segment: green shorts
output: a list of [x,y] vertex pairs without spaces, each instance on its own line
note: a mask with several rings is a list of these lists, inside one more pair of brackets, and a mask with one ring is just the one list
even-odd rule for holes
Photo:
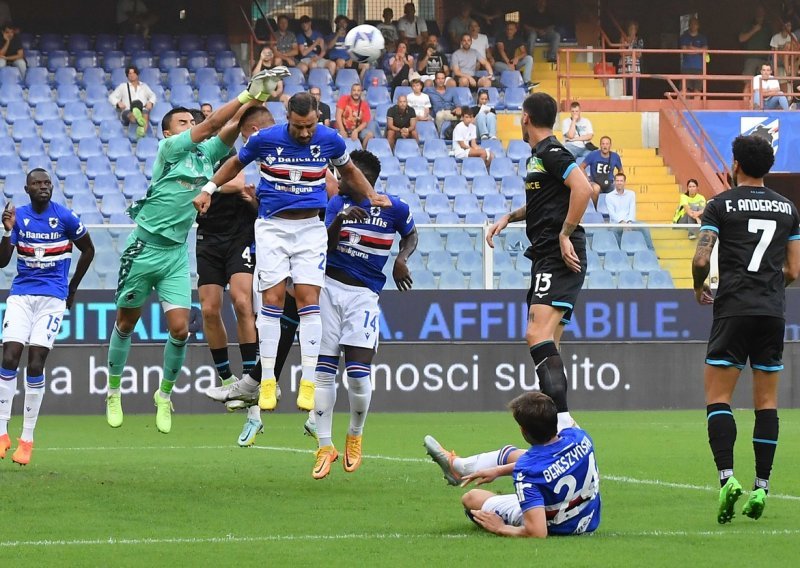
[[121,258],[119,276],[115,299],[118,308],[139,308],[146,302],[152,290],[155,290],[166,311],[175,307],[191,309],[191,284],[187,243],[166,246],[153,244],[140,239],[135,230],[129,238]]

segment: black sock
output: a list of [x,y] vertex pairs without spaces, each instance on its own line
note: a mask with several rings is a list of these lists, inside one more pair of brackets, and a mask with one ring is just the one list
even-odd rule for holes
[[539,381],[540,391],[553,399],[558,413],[568,412],[567,399],[567,381],[561,356],[553,341],[546,341],[530,348],[530,353],[536,366],[536,371]]
[[251,378],[257,382],[260,382],[262,377],[262,367],[260,359],[257,359],[256,363],[253,367],[248,373]]
[[733,451],[737,433],[736,424],[729,404],[721,403],[715,403],[707,406],[707,423],[709,442],[717,468],[719,472],[720,486],[724,485],[729,477],[733,476],[734,456]]
[[258,343],[240,343],[239,347],[242,360],[243,374],[250,374],[258,359]]
[[210,350],[217,372],[221,379],[225,380],[232,376],[228,354],[228,348],[226,347]]
[[753,433],[753,444],[755,459],[756,478],[753,489],[763,488],[768,492],[770,475],[776,449],[779,431],[779,421],[777,409],[755,410],[755,421]]

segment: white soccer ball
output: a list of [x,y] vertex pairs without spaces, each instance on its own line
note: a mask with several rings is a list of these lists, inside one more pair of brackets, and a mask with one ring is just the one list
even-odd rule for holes
[[381,33],[375,26],[366,25],[358,25],[349,31],[345,39],[345,44],[353,60],[359,63],[371,63],[377,61],[383,51],[385,46],[383,37]]

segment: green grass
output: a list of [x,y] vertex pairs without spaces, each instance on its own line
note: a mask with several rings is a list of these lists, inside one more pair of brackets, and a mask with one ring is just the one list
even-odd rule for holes
[[[418,414],[373,414],[367,422],[364,465],[355,474],[345,474],[338,461],[329,478],[317,482],[309,476],[313,462],[311,439],[302,436],[303,414],[265,416],[266,433],[257,438],[258,448],[240,449],[234,444],[243,421],[243,415],[175,416],[172,435],[156,433],[153,416],[127,416],[123,429],[108,429],[102,417],[41,417],[32,464],[22,469],[7,458],[0,465],[2,528],[0,555],[2,565],[102,566],[200,566],[309,565],[405,566],[424,562],[431,566],[497,564],[501,562],[560,563],[570,566],[794,566],[800,551],[800,411],[781,411],[781,439],[773,472],[773,493],[759,522],[741,516],[741,499],[732,525],[716,525],[716,473],[707,443],[703,410],[691,412],[577,412],[577,419],[594,436],[601,476],[603,516],[599,532],[591,536],[530,541],[504,539],[483,533],[466,520],[458,501],[463,489],[446,486],[438,468],[425,457],[421,439],[428,432],[463,455],[523,442],[508,413]],[[752,412],[736,411],[739,434],[736,475],[748,490],[754,476],[751,444]],[[336,416],[336,442],[342,449],[347,416]],[[508,480],[493,485],[497,492],[511,492]],[[13,419],[11,433],[19,432],[20,418]]]

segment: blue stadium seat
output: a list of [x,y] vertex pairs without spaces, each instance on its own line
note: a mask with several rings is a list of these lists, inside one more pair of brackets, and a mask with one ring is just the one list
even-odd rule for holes
[[420,141],[420,143],[425,144],[431,140],[439,140],[434,121],[417,121],[417,131]]
[[103,68],[109,73],[116,69],[124,68],[126,55],[121,51],[109,51],[104,54],[103,61]]
[[670,273],[666,270],[656,270],[649,273],[648,277],[647,288],[654,289],[672,289],[675,287]]
[[387,86],[388,82],[384,70],[375,68],[371,68],[366,71],[364,76],[363,87],[367,89],[375,86],[374,79],[377,78],[377,86]]
[[159,68],[164,72],[168,72],[170,69],[175,68],[180,66],[180,54],[176,51],[164,51],[159,54]]
[[328,70],[324,68],[313,68],[308,71],[308,78],[307,82],[309,87],[317,86],[316,87],[330,86],[333,84],[333,80]]
[[458,254],[456,264],[456,268],[465,274],[469,274],[473,277],[483,273],[483,260],[480,252],[473,250],[468,251],[463,251]]
[[591,250],[587,250],[587,270],[586,268],[587,273],[591,273],[595,271],[603,269],[601,260],[597,252]]
[[92,194],[88,193],[79,193],[73,197],[71,207],[79,216],[83,216],[88,213],[94,213],[98,211],[96,200]]
[[98,211],[94,213],[85,214],[80,218],[86,226],[91,224],[95,225],[99,225],[104,223],[104,219],[102,215]]
[[141,51],[146,49],[147,45],[145,39],[140,35],[128,34],[124,36],[122,44],[122,50],[129,53]]
[[483,212],[491,218],[503,215],[509,211],[505,198],[501,194],[487,195],[483,201]]
[[125,136],[122,125],[119,121],[108,121],[101,123],[99,130],[99,137],[104,143],[108,143],[112,138]]
[[431,230],[419,230],[418,251],[422,254],[427,255],[434,251],[440,251],[444,250],[442,240],[438,232]]
[[117,46],[117,36],[103,33],[104,34],[97,34],[95,40],[94,49],[99,52],[103,52],[103,53],[115,50]]
[[476,196],[472,194],[461,194],[455,196],[454,203],[454,211],[461,217],[466,217],[467,214],[480,212],[481,209]]
[[447,250],[434,250],[429,253],[427,261],[427,268],[435,274],[438,275],[444,271],[453,269],[454,265],[452,255]]
[[161,86],[161,74],[160,70],[156,67],[141,67],[140,70],[140,81],[148,85],[152,89]]
[[455,94],[455,101],[458,106],[471,106],[475,103],[471,92],[469,88],[465,87],[448,87],[446,91],[450,91],[452,89]]
[[107,281],[111,282],[118,275],[119,267],[119,262],[120,256],[112,249],[108,249],[104,250],[98,250],[94,259],[93,265],[97,273]]
[[127,208],[127,202],[124,196],[120,193],[110,194],[104,196],[101,202],[100,209],[102,214],[107,217],[115,213],[124,213]]
[[404,174],[389,175],[386,182],[386,193],[393,194],[409,192],[411,189],[411,183],[408,177]]
[[215,52],[226,51],[230,49],[229,41],[226,35],[222,34],[211,34],[206,39],[206,49],[210,52],[214,53]]
[[72,198],[77,195],[82,193],[87,194],[91,193],[87,177],[82,173],[75,173],[65,176],[63,183],[63,191],[68,198]]
[[98,57],[94,51],[84,50],[75,55],[75,66],[77,70],[82,72],[87,69],[96,67],[98,63]]
[[76,155],[70,155],[57,159],[55,170],[56,176],[60,179],[65,179],[68,175],[83,174],[81,162]]
[[357,84],[360,81],[357,69],[352,69],[342,68],[337,71],[334,84],[336,89],[340,91],[342,94],[349,93],[353,84]]
[[102,85],[104,88],[106,84],[105,72],[102,68],[96,67],[92,67],[83,70],[80,85],[85,88],[91,85]]
[[199,88],[199,86],[208,84],[219,85],[218,77],[217,72],[214,68],[208,67],[204,67],[196,70],[195,73],[195,83]]
[[501,158],[505,158],[505,150],[501,141],[497,139],[487,139],[479,141],[482,148],[486,149],[491,151],[493,161],[494,159]]
[[[287,121],[287,112],[286,108],[284,104],[278,101],[267,101],[267,107],[271,112],[276,123],[283,123]],[[202,98],[199,100],[204,101]]]
[[438,225],[452,224],[456,224],[460,223],[460,218],[457,212],[451,211],[443,212],[438,214],[435,219],[435,223]]
[[633,269],[646,273],[649,273],[660,270],[658,258],[653,250],[641,250],[634,253],[633,260]]
[[421,156],[406,158],[405,165],[405,173],[409,178],[414,179],[429,173],[428,164],[427,160]]
[[71,125],[75,120],[84,119],[88,117],[88,110],[85,104],[81,101],[72,101],[74,102],[69,102],[64,105],[63,114],[63,119],[66,124]]
[[452,175],[444,178],[443,191],[448,197],[452,198],[458,195],[465,194],[469,194],[469,189],[467,179],[461,175]]
[[25,57],[26,61],[30,67],[44,67],[44,58],[40,51],[26,48],[24,52]]
[[467,289],[466,281],[462,272],[455,270],[447,270],[441,274],[439,282],[439,289],[458,290],[463,290]]
[[127,76],[123,67],[119,67],[111,70],[110,73],[110,78],[109,82],[112,89],[117,87],[118,85],[123,84],[127,82]]
[[483,159],[478,157],[467,157],[463,159],[461,170],[461,173],[466,179],[471,180],[478,176],[487,175],[487,170]]
[[588,206],[581,221],[582,224],[602,224],[605,220],[601,214],[593,210],[589,210]]
[[149,47],[152,52],[159,53],[166,51],[174,50],[175,46],[175,42],[173,36],[166,34],[161,33],[157,34],[151,34],[150,43]]
[[17,155],[16,145],[14,141],[11,137],[6,136],[2,136],[0,139],[0,157],[11,156]]
[[389,88],[381,86],[371,86],[366,92],[366,100],[371,109],[376,108],[378,105],[390,102]]
[[85,101],[88,107],[93,107],[100,104],[108,104],[108,100],[109,92],[105,85],[99,84],[91,84],[86,86],[85,91]]
[[605,254],[604,263],[604,269],[611,272],[618,273],[624,270],[631,270],[631,265],[630,260],[627,254],[619,250],[610,250]]
[[433,173],[437,178],[442,179],[446,178],[446,177],[458,175],[455,161],[453,158],[448,156],[449,157],[438,157],[434,160],[433,169]]
[[346,137],[345,142],[348,152],[352,152],[357,150],[361,150],[362,148],[360,141],[351,139]]
[[385,179],[392,175],[398,175],[402,173],[400,166],[399,160],[393,156],[385,156],[380,158],[381,166],[380,179]]
[[[0,160],[0,177],[6,178],[12,175],[12,174],[23,173],[24,169],[20,158],[12,155],[13,156],[7,156]],[[6,182],[6,194],[8,191],[10,185]]]
[[[300,69],[293,67],[289,67],[290,76],[283,78],[284,85],[294,85],[305,86],[306,84],[305,77]],[[224,82],[239,82],[244,81],[244,72],[239,68],[230,68],[226,70]],[[229,75],[233,78],[229,81],[228,78],[228,72],[232,72]],[[241,76],[235,74],[236,69],[240,72]],[[347,87],[347,92],[349,92],[350,86]]]
[[197,96],[199,102],[216,101],[221,99],[221,92],[220,87],[216,84],[205,84],[199,86],[198,93],[198,98]]
[[611,252],[620,250],[616,237],[612,231],[603,229],[594,231],[592,241],[592,249],[602,255]]
[[515,270],[511,271],[501,271],[498,284],[498,289],[523,289],[527,287],[524,276],[518,271]]
[[[119,157],[114,165],[114,173],[118,179],[124,179],[131,175],[141,173],[140,165],[136,157],[130,153],[127,155]],[[121,139],[126,141],[126,139]]]
[[[464,221],[465,224],[484,225],[488,222],[488,218],[486,214],[481,211],[474,212],[470,212],[465,216]],[[468,230],[472,236],[474,229],[468,229]],[[480,234],[479,232],[474,234]]]
[[[98,290],[104,288],[99,275],[94,269],[90,269],[85,273],[80,285],[81,290]],[[92,240],[99,231],[96,231],[92,233]],[[94,243],[96,247],[96,243]]]
[[475,250],[472,240],[466,232],[459,230],[448,233],[445,249],[452,254],[457,254],[461,252]]
[[409,86],[400,86],[396,87],[392,96],[392,104],[398,104],[398,98],[403,95],[407,96],[412,92],[412,88]]
[[77,154],[81,161],[86,161],[91,157],[100,156],[104,155],[104,149],[103,144],[98,137],[88,137],[81,140],[78,145]]
[[6,122],[9,124],[13,124],[19,120],[32,118],[30,111],[30,107],[23,99],[18,101],[13,101],[8,104],[6,112]]
[[55,71],[54,78],[56,86],[65,85],[75,85],[77,82],[77,72],[75,68],[69,67],[61,67]]
[[94,125],[99,125],[104,122],[114,120],[118,120],[118,114],[111,104],[107,102],[100,102],[93,107],[91,120]]
[[22,78],[20,74],[19,69],[14,66],[6,66],[4,67],[0,67],[0,85],[7,84],[14,84],[21,85],[22,81]]
[[[49,84],[49,73],[47,69],[43,67],[28,67],[25,78],[25,85],[29,87],[35,84]],[[17,67],[6,67],[5,69],[16,71],[18,72]],[[4,80],[0,85],[5,85],[6,83]],[[8,84],[14,84],[13,80],[12,82]]]
[[589,289],[611,289],[616,288],[613,273],[605,270],[598,270],[591,273],[586,279],[585,287]]
[[486,90],[489,96],[489,104],[497,110],[504,110],[505,107],[501,97],[499,90],[495,87],[482,88],[478,90]]
[[61,67],[67,67],[69,64],[69,55],[67,51],[60,50],[51,51],[47,50],[42,51],[48,51],[47,56],[47,67],[50,72],[54,72]]
[[130,174],[124,178],[124,181],[122,185],[122,191],[126,198],[134,198],[134,196],[142,196],[146,193],[149,184],[146,177],[139,170],[138,172]]
[[516,177],[515,169],[512,160],[506,157],[497,157],[492,160],[489,171],[489,174],[497,180],[502,180],[506,177]]
[[68,135],[63,121],[59,118],[44,120],[41,129],[41,137],[45,142],[49,142],[54,138]]
[[[27,163],[27,172],[33,169],[40,168],[45,170],[52,175],[54,170],[52,161],[50,159],[46,154],[41,154],[39,155],[31,156]],[[55,196],[56,189],[54,189],[54,194]]]
[[436,282],[433,273],[428,270],[420,270],[412,274],[413,284],[414,289],[421,290],[431,290],[436,289]]
[[530,145],[522,140],[511,140],[508,145],[507,151],[506,153],[508,158],[515,162],[520,162],[518,161],[529,158],[532,151]]
[[445,158],[449,157],[448,149],[445,141],[438,138],[434,138],[425,142],[423,148],[423,156],[429,161],[433,161],[439,158]]
[[472,182],[472,193],[479,198],[483,198],[488,195],[496,194],[498,193],[497,186],[495,179],[489,175],[481,175],[475,177]]
[[[425,198],[434,193],[439,193],[440,189],[438,185],[438,179],[431,174],[423,174],[417,176],[415,180],[415,193],[421,197]],[[408,162],[406,165],[406,175],[408,175]]]
[[208,54],[204,51],[192,51],[187,57],[187,67],[191,72],[195,72],[200,69],[208,67],[209,63],[209,59]]
[[[28,90],[28,105],[34,106],[38,104],[52,101],[52,91],[48,85],[36,84],[38,85],[32,85]],[[22,100],[21,98],[16,100]]]
[[57,119],[60,119],[60,115],[58,105],[53,102],[41,102],[36,104],[34,110],[34,119],[37,124],[42,125],[45,121]]
[[496,276],[505,271],[512,271],[516,269],[511,255],[506,251],[495,248],[493,260],[494,264],[493,268],[493,272]]
[[112,172],[111,166],[108,158],[103,155],[98,156],[91,156],[86,162],[86,167],[85,172],[88,178],[92,180],[98,176],[104,174],[111,174]]
[[161,132],[160,124],[163,118],[172,107],[169,103],[162,101],[156,102],[153,108],[150,113],[150,124],[157,132]]
[[367,150],[377,156],[382,162],[384,158],[393,157],[392,151],[387,139],[383,138],[371,138],[367,144]]
[[67,50],[73,53],[81,51],[89,50],[91,48],[91,44],[89,36],[84,34],[71,34],[67,39]]
[[518,88],[523,86],[524,82],[521,72],[516,70],[506,70],[501,73],[500,82],[504,89],[514,88]]
[[199,36],[191,34],[180,35],[178,39],[178,50],[184,53],[200,50],[205,46]]
[[170,85],[170,101],[174,107],[177,101],[195,101],[194,90],[190,84],[175,83]]
[[629,231],[625,230],[622,234],[620,246],[621,250],[631,254],[641,251],[649,250],[643,234],[638,231]]
[[415,139],[397,139],[395,147],[394,154],[400,161],[404,161],[410,158],[420,156],[420,150],[419,145]]
[[422,205],[419,196],[413,193],[407,192],[403,192],[401,193],[397,193],[396,196],[406,202],[411,210],[415,210],[419,211],[422,210]]
[[620,289],[645,289],[645,284],[644,279],[640,271],[633,270],[626,270],[619,273],[617,287]]
[[15,142],[20,142],[23,138],[31,136],[37,136],[38,134],[34,119],[18,119],[13,125],[12,130],[12,137]]
[[523,102],[526,96],[526,90],[521,87],[513,87],[511,88],[506,88],[504,101],[507,110],[521,110]]
[[450,202],[446,195],[439,193],[435,193],[428,196],[425,203],[425,210],[430,216],[435,216],[442,212],[451,211]]
[[602,214],[607,219],[609,215],[606,203],[606,194],[601,193],[598,197],[596,208],[598,212]]
[[113,138],[109,140],[106,154],[112,162],[124,157],[133,157],[133,151],[130,142],[127,138]]
[[97,176],[93,181],[93,194],[98,199],[106,195],[116,194],[120,193],[117,177],[109,173],[105,173]]
[[[3,83],[0,87],[0,105],[6,106],[11,102],[21,101],[24,100],[24,95],[21,85],[14,83],[8,83],[10,84]],[[34,85],[30,88],[40,87],[43,85]]]
[[38,48],[43,51],[55,51],[64,50],[64,45],[63,36],[53,33],[45,33],[40,36],[38,44]]
[[[223,75],[223,82],[227,85],[238,85],[245,84],[247,81],[244,71],[239,67],[232,67],[224,70]],[[300,73],[301,80],[303,79],[302,74],[299,69],[291,68],[290,70],[293,74]],[[298,84],[304,85],[305,81],[303,80]],[[237,93],[229,93],[229,97],[234,95]]]

